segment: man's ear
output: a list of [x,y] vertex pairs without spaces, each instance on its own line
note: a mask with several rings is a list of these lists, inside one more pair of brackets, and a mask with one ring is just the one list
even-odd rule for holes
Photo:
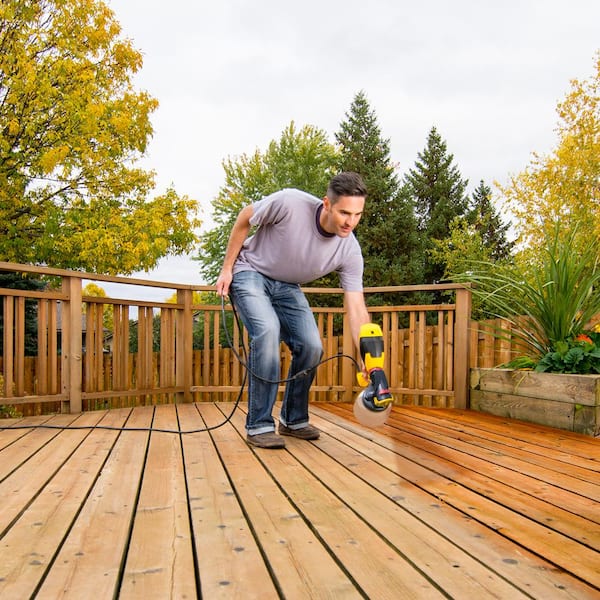
[[324,210],[329,211],[331,207],[331,203],[328,197],[326,195],[323,199]]

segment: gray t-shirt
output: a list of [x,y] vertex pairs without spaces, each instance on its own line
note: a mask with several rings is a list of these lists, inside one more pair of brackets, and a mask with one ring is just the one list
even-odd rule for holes
[[252,269],[272,279],[290,283],[305,284],[331,272],[339,273],[341,287],[346,291],[362,291],[363,260],[359,243],[353,234],[344,238],[324,232],[317,223],[322,205],[321,200],[305,192],[295,189],[284,189],[253,203],[253,214],[250,220],[251,226],[257,226],[255,233],[246,240],[234,265],[233,273]]

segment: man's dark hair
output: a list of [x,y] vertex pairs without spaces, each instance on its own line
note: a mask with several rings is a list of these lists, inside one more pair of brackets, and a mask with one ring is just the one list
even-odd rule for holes
[[332,178],[330,181],[327,192],[327,196],[331,203],[335,203],[341,196],[358,196],[367,197],[367,190],[362,178],[358,173],[352,172],[341,172]]

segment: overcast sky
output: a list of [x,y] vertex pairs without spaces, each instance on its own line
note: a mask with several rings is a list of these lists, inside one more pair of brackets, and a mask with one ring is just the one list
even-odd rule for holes
[[[136,88],[147,90],[161,105],[151,118],[155,132],[142,166],[156,170],[159,193],[172,183],[178,192],[200,200],[203,212],[199,217],[209,222],[212,201],[223,182],[222,159],[263,150],[293,120],[300,127],[309,123],[326,131],[332,141],[357,92],[363,90],[377,116],[383,137],[390,139],[391,155],[400,176],[413,166],[432,126],[437,128],[463,177],[470,181],[469,192],[483,179],[490,186],[526,168],[533,152],[548,153],[556,143],[556,105],[568,92],[570,79],[592,77],[595,52],[600,49],[600,3],[596,0],[431,0],[300,0],[107,0],[127,36],[143,54],[145,64],[136,79]],[[195,263],[180,258],[162,261],[160,268],[139,277],[162,281],[203,283]]]

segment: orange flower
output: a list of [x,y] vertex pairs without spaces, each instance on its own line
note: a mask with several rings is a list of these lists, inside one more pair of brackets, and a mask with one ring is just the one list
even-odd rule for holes
[[575,341],[578,342],[583,342],[591,344],[593,344],[592,340],[588,335],[584,334],[580,334],[575,337]]

